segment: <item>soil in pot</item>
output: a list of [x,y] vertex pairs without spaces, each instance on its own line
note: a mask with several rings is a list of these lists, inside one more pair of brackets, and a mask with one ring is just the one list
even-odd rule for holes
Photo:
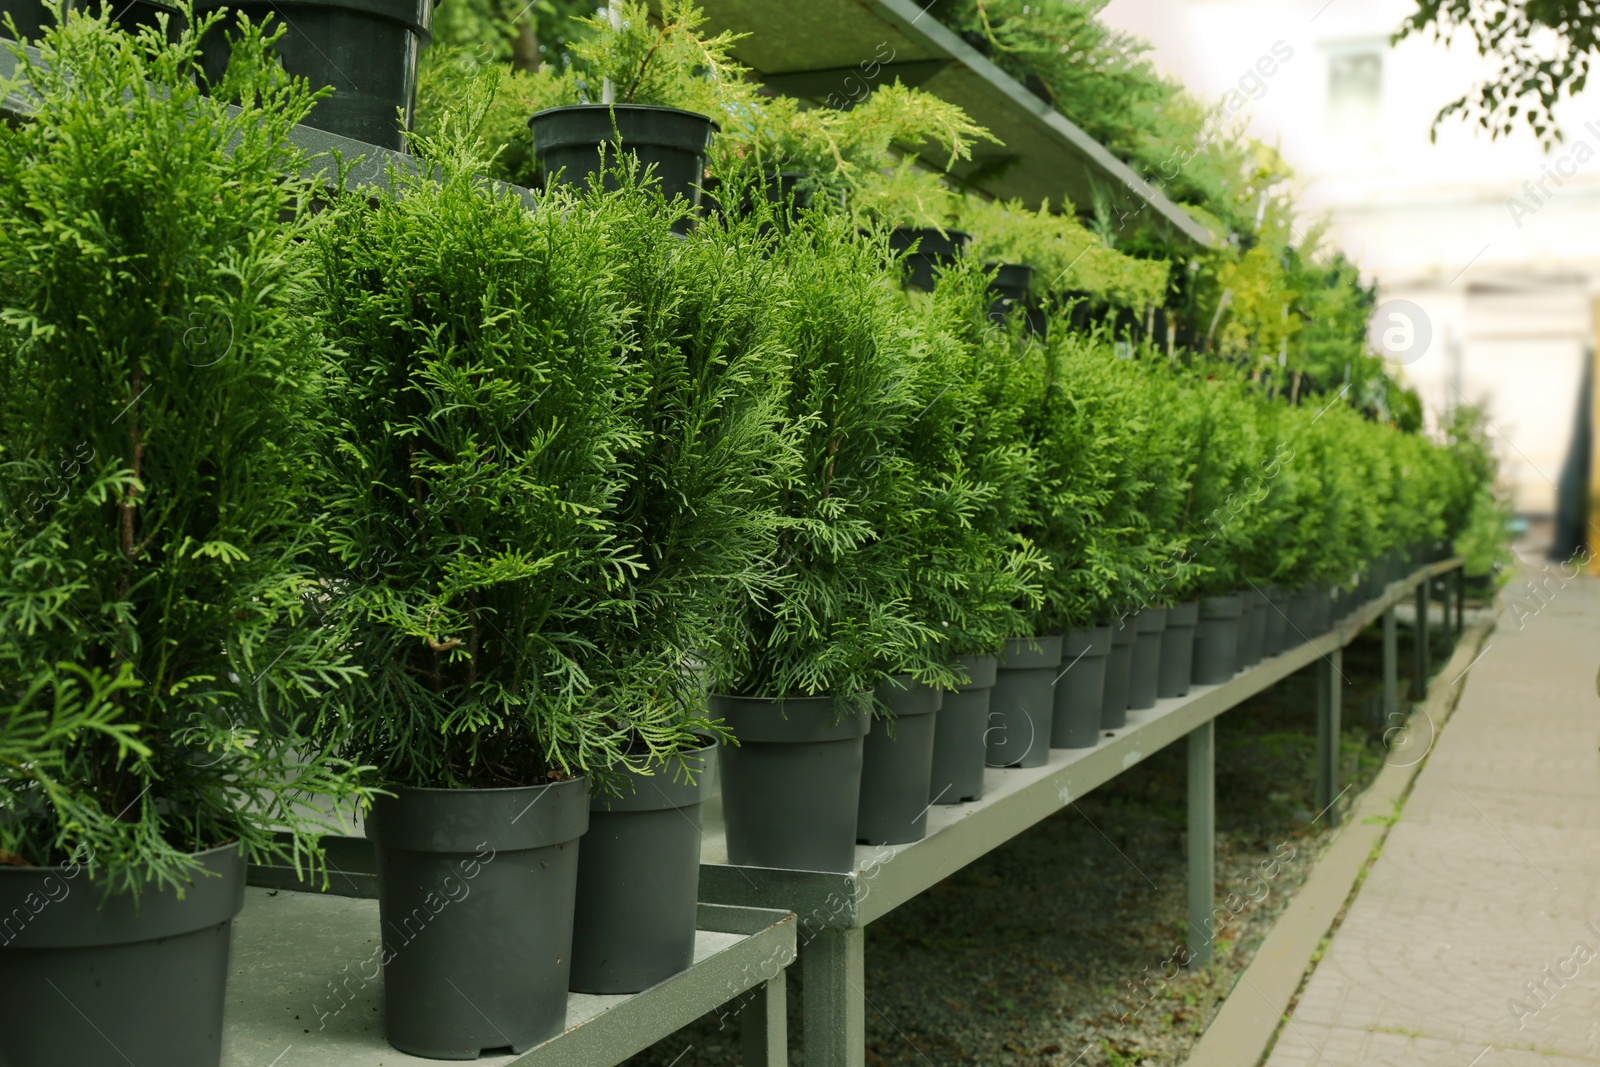
[[1192,683],[1199,685],[1220,684],[1230,679],[1235,671],[1240,618],[1244,610],[1242,597],[1238,594],[1203,597],[1200,602],[1199,619],[1195,633]]
[[196,878],[180,901],[171,890],[144,889],[137,900],[123,892],[106,897],[102,886],[91,884],[87,866],[78,863],[46,868],[0,867],[0,1002],[5,1008],[0,1037],[0,1062],[9,1067],[137,1063],[176,1067],[218,1067],[232,922],[243,905],[246,865],[235,843],[195,855],[207,874]]
[[701,808],[709,795],[716,743],[665,760],[652,760],[649,775],[630,772],[620,796],[591,798],[588,828],[580,848],[572,954],[571,991],[601,994],[637,993],[687,968],[693,962],[701,839]]
[[229,59],[228,31],[241,11],[257,24],[270,14],[287,28],[273,48],[288,74],[307,78],[312,88],[330,87],[333,92],[314,106],[305,125],[402,152],[415,104],[417,59],[431,39],[434,0],[196,0],[196,17],[221,8],[228,12],[224,22],[209,32],[201,43],[203,76],[209,84],[221,84]]
[[992,691],[999,661],[993,656],[966,655],[955,658],[955,664],[962,669],[969,681],[954,690],[946,691],[936,719],[928,802],[934,804],[957,804],[981,799],[986,755],[986,736]]
[[557,182],[583,189],[591,176],[599,175],[605,188],[615,188],[616,144],[639,160],[641,178],[648,168],[666,198],[681,197],[697,207],[705,171],[707,149],[718,125],[705,115],[675,108],[635,104],[580,104],[547,109],[534,114],[529,121],[533,133],[535,154],[547,184]]
[[719,766],[729,861],[737,865],[818,871],[851,871],[854,867],[864,740],[871,728],[871,700],[864,694],[839,700],[827,696],[772,698],[713,695],[708,699],[712,715],[724,719],[738,741],[719,748]]
[[1112,643],[1107,662],[1107,670],[1101,708],[1101,729],[1106,730],[1121,728],[1126,725],[1134,645],[1137,637],[1134,619],[1130,614],[1111,624]]
[[1071,629],[1063,636],[1062,667],[1055,684],[1051,740],[1051,747],[1071,749],[1094,747],[1098,742],[1107,663],[1111,650],[1111,627],[1103,626],[1086,629]]
[[1171,606],[1167,613],[1166,629],[1163,634],[1159,669],[1157,697],[1162,699],[1181,697],[1187,693],[1191,683],[1193,664],[1194,636],[1199,617],[1199,601],[1189,601]]
[[365,830],[375,844],[382,939],[386,1037],[401,1052],[434,1059],[476,1059],[487,1049],[527,1050],[564,1030],[569,983],[580,838],[589,823],[589,781],[577,778],[545,785],[488,789],[403,788],[374,802]]
[[863,766],[857,824],[857,841],[870,845],[907,843],[921,840],[925,835],[938,713],[945,697],[943,692],[900,674],[879,684],[875,695],[892,713],[892,722],[878,722],[864,741]]
[[1168,612],[1166,608],[1147,607],[1137,612],[1133,618],[1136,634],[1131,654],[1128,710],[1142,710],[1154,707],[1157,700],[1162,647],[1164,642]]
[[1059,634],[1030,639],[1022,638],[1008,640],[1001,658],[992,695],[986,741],[988,766],[996,767],[1032,767],[1044,765],[1048,760],[1054,709],[1054,683],[1061,667],[1062,638]]
[[[898,256],[904,254],[903,262],[908,284],[921,290],[931,292],[935,286],[937,269],[950,265],[963,253],[970,242],[970,235],[964,231],[948,230],[943,233],[934,228],[898,227],[891,232],[889,242],[891,251]],[[917,250],[908,252],[914,244]]]

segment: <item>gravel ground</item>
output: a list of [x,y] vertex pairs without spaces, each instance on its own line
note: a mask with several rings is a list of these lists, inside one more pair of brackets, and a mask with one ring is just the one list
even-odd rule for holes
[[[1217,901],[1236,910],[1219,934],[1214,961],[1202,968],[1179,970],[1174,954],[1185,941],[1185,745],[1171,746],[987,855],[869,927],[866,934],[867,1062],[876,1067],[941,1067],[958,1064],[1046,1067],[1126,1067],[1180,1064],[1331,837],[1314,808],[1315,667],[1298,674],[1217,719]],[[1381,689],[1381,637],[1375,628],[1345,652],[1344,781],[1356,781],[1341,807],[1370,782],[1383,762],[1382,723],[1374,718]],[[627,1061],[640,1067],[740,1064],[737,1024],[721,1026],[713,1013]],[[801,1065],[800,968],[789,971],[791,1062]],[[1434,629],[1433,664],[1445,664],[1454,641]],[[1402,696],[1409,669],[1409,636],[1401,632]]]

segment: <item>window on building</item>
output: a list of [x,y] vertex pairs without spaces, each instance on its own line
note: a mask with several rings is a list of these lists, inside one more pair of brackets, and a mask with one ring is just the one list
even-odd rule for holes
[[1336,51],[1329,55],[1329,132],[1343,140],[1370,143],[1376,141],[1376,130],[1382,91],[1382,53],[1376,47]]

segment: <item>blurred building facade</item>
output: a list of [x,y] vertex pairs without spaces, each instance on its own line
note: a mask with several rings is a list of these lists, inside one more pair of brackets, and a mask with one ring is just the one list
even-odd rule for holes
[[1595,295],[1600,292],[1600,93],[1570,101],[1559,114],[1566,141],[1547,154],[1526,130],[1497,140],[1459,119],[1447,119],[1429,139],[1437,111],[1484,76],[1488,68],[1467,43],[1449,46],[1419,37],[1391,46],[1391,37],[1415,4],[1407,0],[1112,0],[1101,18],[1152,42],[1154,63],[1198,95],[1233,110],[1242,99],[1252,135],[1277,148],[1299,176],[1299,201],[1306,212],[1330,218],[1329,238],[1353,258],[1384,301],[1408,300],[1425,314],[1413,327],[1429,337],[1399,371],[1420,392],[1434,419],[1458,404],[1481,405],[1495,434],[1518,512],[1544,517],[1555,511],[1557,486],[1578,417],[1580,383],[1595,337]]

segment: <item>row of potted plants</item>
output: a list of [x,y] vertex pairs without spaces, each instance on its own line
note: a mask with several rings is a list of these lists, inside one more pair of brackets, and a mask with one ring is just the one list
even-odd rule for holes
[[[19,1065],[97,1056],[102,1033],[136,1061],[216,1064],[228,924],[242,903],[243,862],[273,855],[318,868],[318,836],[359,807],[378,854],[387,1036],[402,1051],[446,1059],[535,1044],[562,1030],[567,991],[636,992],[690,963],[705,760],[717,751],[733,862],[830,871],[853,867],[857,840],[915,840],[929,804],[976,799],[985,766],[1041,762],[1055,727],[1066,649],[1103,645],[1095,625],[1256,585],[1326,589],[1397,548],[1448,538],[1484,477],[1470,441],[1448,450],[1333,405],[1320,411],[1271,399],[1224,366],[1188,367],[1149,347],[1122,360],[1106,335],[994,316],[996,273],[971,255],[930,258],[922,287],[900,283],[915,253],[828,196],[801,211],[755,153],[742,170],[724,158],[719,210],[705,219],[630,150],[651,142],[604,106],[535,118],[593,126],[536,206],[480,180],[493,84],[478,81],[411,146],[424,167],[377,196],[306,184],[288,130],[321,104],[273,58],[278,31],[239,23],[224,73],[198,79],[218,17],[185,10],[182,30],[130,36],[77,13],[40,41],[46,63],[23,69],[38,115],[0,133],[1,503],[12,519],[0,568],[4,709],[0,749],[0,915],[10,915],[0,981],[25,1008],[4,1049]],[[1146,695],[1102,685],[1096,731]],[[1127,660],[1161,663],[1166,653],[1135,620]],[[72,863],[87,865],[92,888],[58,894]],[[716,154],[705,124],[678,151]]]

